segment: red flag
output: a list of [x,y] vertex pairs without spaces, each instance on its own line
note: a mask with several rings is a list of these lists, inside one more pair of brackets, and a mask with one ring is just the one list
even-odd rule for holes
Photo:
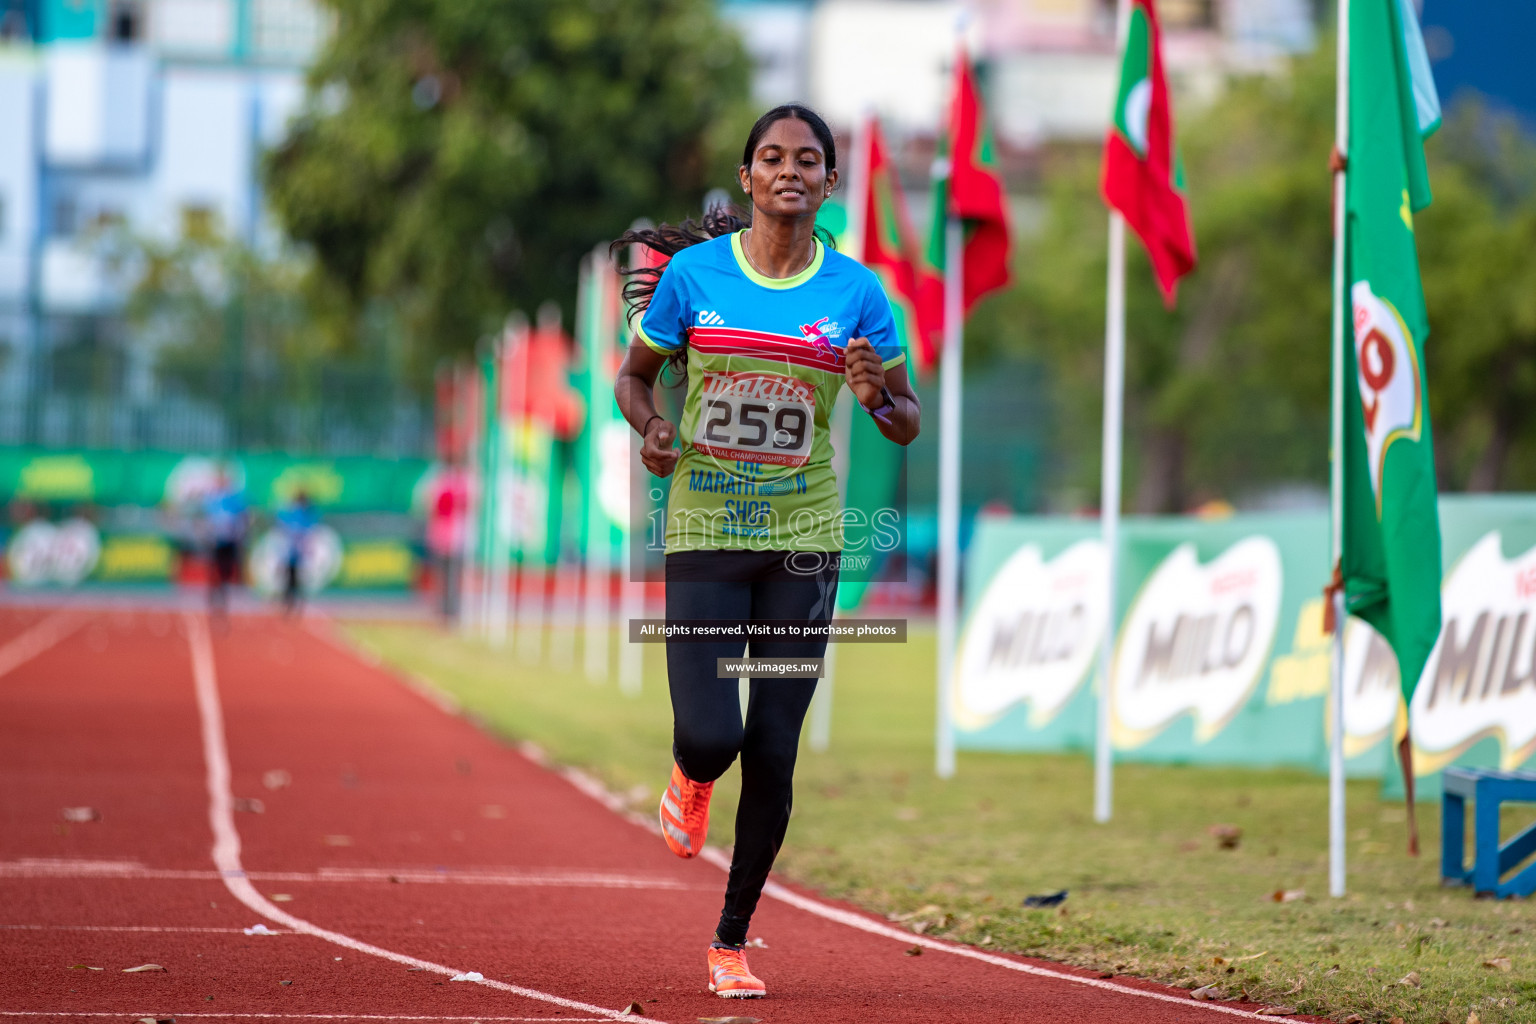
[[943,278],[927,264],[918,248],[895,169],[888,156],[877,118],[870,118],[864,136],[867,148],[864,161],[867,176],[861,261],[881,275],[905,314],[918,367],[931,367],[935,361],[943,325]]
[[963,308],[966,315],[979,298],[1010,281],[1009,253],[1010,249],[1006,195],[996,165],[991,132],[987,126],[969,57],[962,45],[957,54],[946,137],[941,138],[941,157],[948,156],[949,174],[935,180],[934,224],[930,239],[929,258],[934,267],[944,267],[944,214],[952,214],[965,223],[963,266]]
[[1161,54],[1160,30],[1152,0],[1133,0],[1113,120],[1106,141],[1100,189],[1107,204],[1125,217],[1148,251],[1165,303],[1171,308],[1175,300],[1177,281],[1196,266],[1195,246],[1183,191],[1182,170],[1175,152],[1173,116]]
[[579,433],[585,414],[585,405],[581,394],[570,385],[569,376],[571,341],[559,327],[532,329],[511,340],[504,352],[504,361],[502,410],[504,415],[519,415],[536,421],[562,439],[569,440]]

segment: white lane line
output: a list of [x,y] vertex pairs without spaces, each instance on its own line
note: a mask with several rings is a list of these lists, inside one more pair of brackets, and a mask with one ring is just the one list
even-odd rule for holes
[[[322,868],[314,872],[247,871],[245,876],[255,881],[313,883],[455,884],[528,887],[575,887],[674,890],[698,888],[665,876],[651,877],[613,872],[592,871],[496,869],[438,869],[416,867],[412,868]],[[217,871],[149,868],[138,862],[32,858],[0,862],[0,878],[82,878],[150,880],[220,880]]]
[[[1135,987],[1102,979],[1085,977],[983,952],[968,946],[943,941],[895,928],[880,920],[834,906],[796,892],[770,880],[765,886],[763,894],[821,918],[879,936],[1026,974],[1090,987],[1105,991],[1266,1022],[1281,1021],[1285,1018]],[[623,798],[609,791],[598,779],[580,770],[552,762],[544,751],[535,744],[518,743],[519,752],[535,764],[558,774],[579,790],[627,820],[658,835],[660,831],[657,818],[630,810]],[[728,873],[730,866],[730,855],[715,847],[706,846],[700,856]]]
[[[229,763],[222,710],[211,643],[203,615],[186,612],[184,616],[191,655],[206,765],[209,802],[209,821],[215,840],[211,855],[227,889],[238,900],[263,917],[292,929],[343,947],[449,977],[465,974],[463,970],[397,953],[315,925],[280,909],[257,891],[244,872],[240,857],[241,841],[234,823]],[[613,1020],[629,1017],[621,1012],[490,978],[482,978],[471,983]]]
[[6,675],[24,663],[48,650],[84,624],[86,617],[78,612],[70,610],[57,611],[38,622],[0,648],[0,676]]
[[[608,1017],[518,1017],[496,1016],[445,1016],[354,1014],[285,1014],[277,1013],[194,1012],[169,1014],[172,1019],[195,1018],[252,1019],[378,1021],[467,1021],[497,1024],[504,1022],[537,1022],[541,1024],[567,1024],[571,1022],[606,1021]],[[134,1016],[137,1011],[105,1012],[77,1011],[0,1011],[0,1017],[44,1017],[66,1019],[108,1017],[120,1019]],[[154,1015],[163,1019],[166,1015]],[[138,1014],[142,1017],[151,1015]]]
[[[73,931],[123,933],[192,933],[245,934],[245,929],[239,928],[161,926],[63,925],[27,924],[0,924],[0,930],[37,931]],[[278,935],[293,934],[287,931],[275,930],[269,934]]]

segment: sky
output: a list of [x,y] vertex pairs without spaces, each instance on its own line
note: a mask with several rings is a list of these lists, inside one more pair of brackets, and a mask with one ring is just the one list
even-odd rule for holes
[[1527,124],[1536,130],[1536,65],[1531,62],[1531,45],[1536,36],[1536,4],[1530,0],[1425,0],[1421,19],[1437,85],[1444,102],[1453,102],[1459,90],[1475,88],[1506,108],[1522,114]]

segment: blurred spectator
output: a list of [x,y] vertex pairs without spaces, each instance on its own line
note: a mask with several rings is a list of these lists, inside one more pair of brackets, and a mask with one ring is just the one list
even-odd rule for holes
[[222,618],[227,611],[228,587],[239,581],[243,547],[249,524],[250,515],[244,492],[235,485],[227,466],[220,466],[214,487],[204,502],[204,520],[211,546],[212,571],[210,581],[209,601],[210,613]]
[[978,509],[978,517],[1002,518],[1014,515],[1014,510],[1006,495],[995,495]]
[[459,599],[468,502],[468,479],[463,467],[454,459],[444,465],[433,486],[428,500],[427,547],[436,572],[440,611],[444,619],[450,621],[458,617]]
[[318,516],[307,493],[299,489],[289,505],[279,511],[276,518],[278,528],[284,541],[283,583],[281,598],[286,616],[296,616],[301,610],[303,583],[303,568],[312,535],[319,522]]
[[1235,512],[1235,507],[1224,498],[1214,496],[1205,497],[1190,509],[1188,514],[1201,519],[1223,519],[1231,517]]

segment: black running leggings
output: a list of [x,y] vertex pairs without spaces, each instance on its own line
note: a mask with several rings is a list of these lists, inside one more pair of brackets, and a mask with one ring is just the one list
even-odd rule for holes
[[[674,757],[687,778],[704,784],[718,779],[740,755],[742,779],[733,857],[716,939],[735,945],[746,941],[748,925],[787,829],[792,803],[792,781],[801,727],[816,686],[816,678],[752,677],[745,725],[742,719],[737,679],[717,677],[717,658],[742,658],[744,647],[751,658],[821,658],[826,640],[667,642],[669,685],[674,714]],[[719,620],[725,622],[776,620],[824,624],[831,618],[837,587],[836,555],[743,551],[674,552],[666,557],[666,611],[668,620]]]

